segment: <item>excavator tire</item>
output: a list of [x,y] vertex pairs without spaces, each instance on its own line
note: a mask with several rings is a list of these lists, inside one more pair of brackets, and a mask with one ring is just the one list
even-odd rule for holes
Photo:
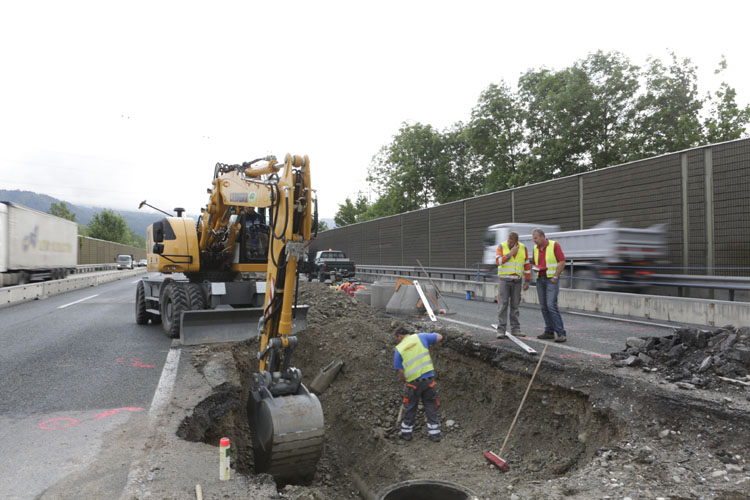
[[206,309],[206,301],[203,292],[203,288],[201,284],[195,283],[188,283],[186,286],[189,308],[191,310],[201,310]]
[[145,294],[144,286],[142,281],[139,281],[137,285],[136,291],[135,306],[135,320],[138,325],[144,325],[148,323],[149,318],[150,314],[146,311]]
[[167,337],[172,338],[179,338],[181,316],[183,311],[189,310],[188,294],[184,283],[172,281],[165,286],[160,303],[160,309],[162,321],[162,326]]
[[272,475],[278,484],[309,484],[312,480],[323,450],[325,429],[322,407],[317,397],[300,384],[300,391],[295,395],[271,397],[268,393],[261,395],[252,391],[248,403],[248,413],[250,420],[254,460],[254,468],[256,473],[264,472]]

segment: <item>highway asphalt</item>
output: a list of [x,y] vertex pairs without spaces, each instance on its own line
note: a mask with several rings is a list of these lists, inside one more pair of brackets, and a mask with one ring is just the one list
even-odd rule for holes
[[[0,468],[0,498],[22,500],[42,497],[56,483],[71,474],[84,472],[95,460],[109,432],[121,428],[127,432],[128,423],[133,416],[149,410],[171,342],[158,326],[141,327],[134,323],[135,277],[2,308],[0,315],[0,413],[0,456],[7,466]],[[130,468],[130,460],[125,458],[111,478],[112,492],[124,488]]]

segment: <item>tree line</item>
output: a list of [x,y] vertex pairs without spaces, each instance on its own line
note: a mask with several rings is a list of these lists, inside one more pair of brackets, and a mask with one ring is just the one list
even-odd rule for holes
[[[87,226],[79,225],[79,235],[122,244],[144,249],[146,248],[145,239],[142,235],[137,234],[128,227],[125,218],[121,215],[111,210],[106,209],[94,214]],[[65,202],[56,203],[52,201],[48,213],[64,219],[76,222],[76,215],[70,211]]]
[[[745,135],[750,116],[750,106],[741,107],[736,103],[736,90],[724,81],[712,92],[700,94],[697,83],[697,68],[690,60],[671,53],[668,61],[650,57],[643,67],[635,65],[622,53],[598,51],[561,70],[532,69],[521,75],[515,91],[505,82],[490,84],[480,95],[467,123],[459,122],[442,131],[423,123],[403,124],[391,142],[383,146],[373,158],[367,180],[376,196],[372,201],[361,192],[354,201],[349,197],[340,205],[333,221],[340,226],[401,213],[461,199],[570,175],[707,144],[737,139]],[[714,73],[720,75],[728,68],[723,56]]]

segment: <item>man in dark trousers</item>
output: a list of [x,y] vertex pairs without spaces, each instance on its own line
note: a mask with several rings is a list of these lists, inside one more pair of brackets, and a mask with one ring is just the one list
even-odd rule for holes
[[400,378],[404,384],[404,397],[403,401],[404,409],[400,437],[405,440],[411,440],[413,436],[413,428],[417,410],[418,402],[422,401],[427,418],[427,426],[429,439],[433,441],[441,441],[441,429],[437,411],[439,403],[434,375],[434,368],[429,351],[429,346],[442,341],[442,335],[435,333],[423,333],[411,334],[404,326],[398,326],[394,332],[397,343],[394,354],[394,367],[398,372]]
[[544,332],[536,338],[549,340],[554,339],[555,342],[565,342],[567,338],[561,315],[558,308],[559,279],[565,267],[565,257],[559,242],[547,239],[543,230],[539,228],[533,230],[532,236],[535,244],[532,262],[532,269],[538,273],[536,286],[539,302],[545,325]]

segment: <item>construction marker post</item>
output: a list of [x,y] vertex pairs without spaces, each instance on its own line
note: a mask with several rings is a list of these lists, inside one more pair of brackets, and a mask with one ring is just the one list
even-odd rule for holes
[[220,471],[220,480],[230,480],[230,439],[223,437],[220,441],[220,457],[219,461]]

